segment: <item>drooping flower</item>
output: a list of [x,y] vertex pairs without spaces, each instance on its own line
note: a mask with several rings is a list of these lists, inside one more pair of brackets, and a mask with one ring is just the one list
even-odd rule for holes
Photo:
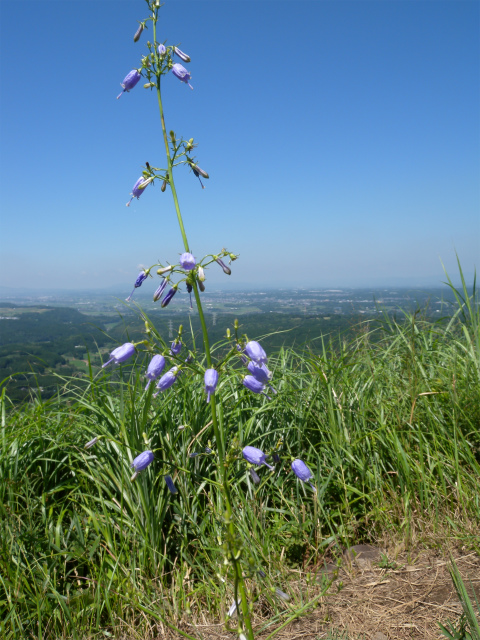
[[137,472],[139,472],[143,470],[149,465],[153,462],[154,458],[153,451],[147,450],[138,455],[133,461],[130,466]]
[[166,390],[172,386],[176,382],[178,374],[178,369],[175,367],[165,373],[160,379],[156,386],[158,390],[154,395],[155,398],[158,394],[158,393]]
[[215,257],[215,261],[219,264],[226,275],[231,275],[231,270],[220,257]]
[[199,165],[191,164],[192,170],[194,174],[199,180],[203,190],[205,188],[200,177],[201,176],[205,179],[209,179],[209,174],[198,166]]
[[214,394],[216,387],[218,383],[219,375],[215,369],[211,368],[205,371],[204,379],[205,385],[205,390],[207,394],[207,403],[209,403],[211,395]]
[[168,283],[168,280],[165,278],[163,278],[161,283],[157,289],[156,290],[153,296],[153,301],[156,302],[160,298]]
[[155,354],[151,360],[147,369],[146,377],[148,380],[145,390],[147,390],[151,382],[160,376],[165,366],[165,358],[159,354]]
[[158,54],[161,58],[162,57],[166,54],[166,48],[164,44],[159,44],[158,49],[157,47]]
[[268,385],[272,391],[276,394],[277,392],[270,383],[271,377],[272,379],[272,374],[269,370],[264,364],[258,365],[256,362],[250,361],[247,366],[248,371],[260,382],[265,385]]
[[128,92],[135,87],[135,85],[140,81],[141,76],[137,69],[134,69],[127,74],[121,84],[122,88],[123,86],[123,90],[117,97],[118,100],[124,92]]
[[171,354],[176,356],[177,355],[179,354],[182,348],[182,343],[180,340],[176,339],[171,345]]
[[296,459],[291,463],[291,467],[297,477],[304,482],[307,482],[315,492],[316,490],[313,484],[307,481],[312,477],[312,473],[306,464],[300,459]]
[[134,42],[138,42],[142,33],[144,29],[144,25],[145,24],[141,23],[138,28],[135,34],[134,35],[134,39],[133,37]]
[[142,270],[138,275],[136,280],[134,284],[134,288],[131,293],[126,300],[127,302],[131,300],[133,294],[136,288],[140,287],[145,280],[148,276],[149,270]]
[[106,363],[101,366],[104,368],[112,362],[119,364],[124,362],[132,356],[135,352],[135,346],[131,343],[125,343],[121,346],[116,348],[110,354],[110,359]]
[[252,360],[259,365],[266,364],[268,359],[264,350],[261,346],[257,341],[249,341],[246,345],[244,351],[247,356]]
[[138,199],[142,194],[147,186],[152,182],[153,178],[149,178],[145,179],[142,175],[136,182],[132,190],[131,196],[132,196],[126,206],[130,206],[131,201],[136,197]]
[[[186,286],[187,292],[189,293],[190,303],[190,308],[193,308],[192,299],[192,298],[191,294],[193,290],[193,285],[188,282],[187,281]],[[203,283],[199,283],[199,285],[201,284]]]
[[177,47],[173,47],[173,51],[175,55],[176,55],[183,61],[187,63],[191,62],[191,58]]
[[189,271],[193,270],[196,265],[196,261],[194,257],[191,253],[186,252],[182,254],[179,261],[181,266],[183,270]]
[[252,464],[259,465],[263,465],[267,466],[271,471],[274,468],[266,462],[266,454],[258,448],[251,446],[246,446],[242,452],[243,456],[246,460]]
[[175,294],[177,290],[178,286],[179,285],[174,285],[174,286],[170,288],[166,295],[161,302],[161,307],[164,308],[168,305]]
[[98,437],[95,437],[84,445],[84,448],[87,449],[92,448],[98,441]]
[[180,63],[175,63],[172,67],[172,73],[179,79],[183,82],[187,84],[193,91],[193,86],[190,85],[189,80],[191,79],[191,75]]
[[249,471],[253,481],[255,484],[259,484],[260,482],[260,478],[256,472],[253,468],[250,468]]
[[178,493],[178,491],[174,484],[172,477],[170,475],[166,475],[165,474],[164,479],[169,490],[172,494],[174,494]]
[[251,375],[246,375],[242,381],[244,386],[248,389],[254,393],[259,394],[263,394],[269,399],[271,398],[264,393],[264,385],[253,376]]

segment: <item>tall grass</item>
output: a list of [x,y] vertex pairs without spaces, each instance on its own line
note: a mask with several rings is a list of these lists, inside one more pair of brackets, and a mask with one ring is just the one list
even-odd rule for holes
[[[439,530],[447,528],[478,550],[478,539],[462,528],[462,522],[480,523],[480,429],[479,309],[464,285],[453,318],[433,324],[417,312],[398,321],[386,315],[379,324],[359,326],[354,340],[324,344],[321,355],[284,349],[269,360],[277,393],[270,402],[246,392],[236,376],[224,377],[218,391],[221,438],[225,441],[235,519],[249,568],[247,584],[254,612],[279,622],[319,594],[319,585],[311,581],[301,591],[289,587],[289,568],[313,568],[328,547],[366,539],[388,528],[407,539],[423,520]],[[233,600],[232,581],[219,541],[224,538],[224,516],[215,483],[216,445],[200,377],[181,376],[173,389],[154,400],[139,372],[145,368],[140,364],[91,379],[87,390],[75,386],[75,379],[60,381],[69,395],[14,408],[4,388],[1,396],[0,519],[0,637],[5,638],[83,638],[98,633],[115,635],[121,627],[139,636],[155,624],[181,626],[189,622],[224,617]],[[240,451],[247,443],[282,456],[273,473],[261,467],[259,485],[254,485]],[[298,481],[290,469],[290,460],[301,456],[314,472],[317,494]],[[155,452],[155,461],[132,483],[130,461],[147,446]],[[179,493],[170,495],[162,476],[171,474]],[[278,587],[293,597],[286,603],[275,594]],[[95,436],[101,438],[93,449],[85,450],[84,444]],[[225,344],[214,347],[221,354]]]

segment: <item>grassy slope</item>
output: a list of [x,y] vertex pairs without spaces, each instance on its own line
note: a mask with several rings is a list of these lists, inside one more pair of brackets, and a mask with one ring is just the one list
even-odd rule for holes
[[[141,630],[148,620],[196,619],[207,610],[211,617],[224,616],[233,596],[221,545],[224,524],[219,495],[207,479],[216,479],[215,449],[201,376],[188,371],[171,390],[155,399],[143,390],[142,365],[95,378],[88,390],[75,392],[75,379],[62,381],[71,395],[14,409],[3,396],[0,471],[0,633],[2,638],[85,637],[101,630],[113,634],[121,621]],[[288,592],[288,567],[315,563],[330,543],[345,544],[367,540],[378,531],[391,529],[407,539],[424,521],[478,549],[478,542],[465,523],[480,524],[480,383],[479,320],[475,302],[459,300],[458,314],[447,324],[431,324],[415,314],[399,325],[387,317],[378,335],[361,334],[350,344],[325,345],[322,355],[282,350],[269,360],[278,394],[269,401],[249,393],[241,386],[239,374],[223,375],[219,391],[222,431],[229,448],[229,463],[238,527],[244,543],[243,557],[252,601],[257,600],[275,615],[286,606],[271,593],[278,586]],[[276,449],[282,458],[271,474],[265,466],[258,470],[262,483],[254,486],[240,452],[247,443],[271,453]],[[302,457],[313,471],[317,494],[297,480],[289,468],[292,457]],[[130,460],[146,448],[155,450],[155,462],[132,484]],[[162,476],[172,474],[179,493],[169,495]],[[95,448],[85,451],[83,444],[95,436],[102,436]],[[294,606],[305,604],[300,593]]]

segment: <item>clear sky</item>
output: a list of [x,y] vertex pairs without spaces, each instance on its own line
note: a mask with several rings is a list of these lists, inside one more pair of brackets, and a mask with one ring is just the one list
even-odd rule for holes
[[[456,250],[467,273],[471,274],[480,254],[479,2],[475,1],[357,0],[165,0],[160,37],[190,54],[193,91],[170,75],[162,82],[167,128],[198,142],[197,162],[211,174],[204,191],[187,168],[177,171],[177,187],[190,245],[197,258],[225,247],[241,255],[229,280],[216,265],[209,270],[207,283],[255,286],[365,286],[386,282],[412,284],[442,280],[441,259],[454,276]],[[148,16],[145,0],[1,0],[1,200],[0,285],[39,288],[89,288],[134,282],[139,266],[177,259],[183,249],[170,194],[151,187],[128,208],[124,206],[146,160],[153,166],[165,166],[156,98],[140,84],[116,101],[124,75],[139,63],[152,29],[145,31],[139,43],[132,42],[138,21]]]

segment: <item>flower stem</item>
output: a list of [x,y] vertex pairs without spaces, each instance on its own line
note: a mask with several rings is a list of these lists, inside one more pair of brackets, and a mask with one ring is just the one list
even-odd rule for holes
[[[234,573],[235,600],[238,592],[240,596],[241,612],[248,640],[254,640],[253,632],[245,587],[236,540],[236,533],[233,521],[233,513],[227,469],[225,463],[224,443],[221,437],[217,417],[215,395],[213,394],[210,403],[214,433],[217,445],[219,469],[226,514],[225,520],[227,527],[227,544]],[[157,72],[156,89],[164,142],[167,159],[169,184],[171,188],[178,221],[184,245],[185,251],[190,252],[189,246],[179,204],[173,176],[173,168],[164,116],[160,86],[161,74]],[[212,368],[212,360],[207,327],[199,293],[197,282],[193,281],[193,288],[202,330],[206,359],[208,367]],[[158,17],[158,10],[156,6],[153,17],[153,26],[154,46],[156,46],[156,24]]]

